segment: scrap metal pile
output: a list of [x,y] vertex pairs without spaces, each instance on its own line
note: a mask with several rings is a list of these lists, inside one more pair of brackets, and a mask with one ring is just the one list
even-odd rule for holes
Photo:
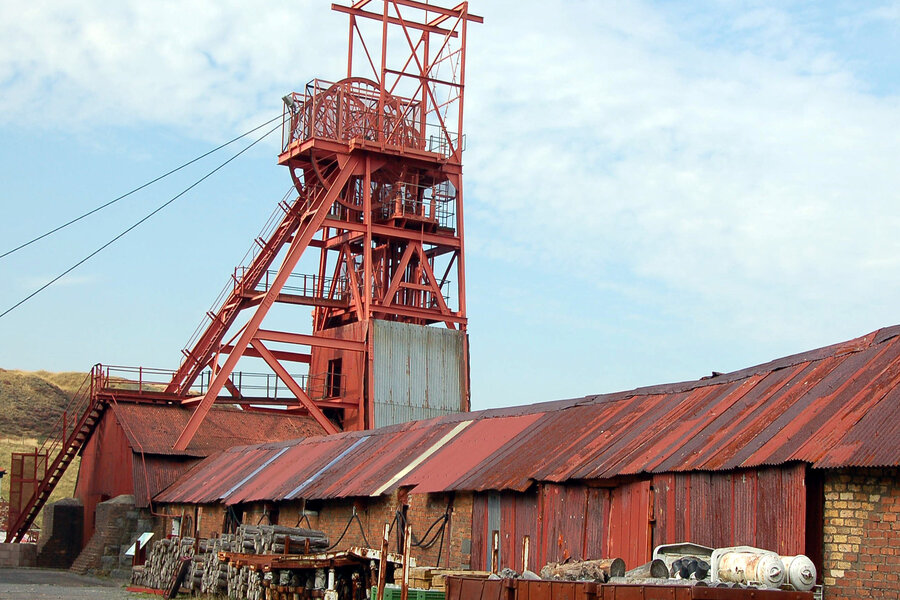
[[597,583],[659,585],[683,585],[771,589],[784,589],[808,591],[815,587],[816,570],[811,560],[804,555],[782,556],[772,551],[744,546],[714,549],[690,543],[657,546],[652,561],[627,571],[621,558],[547,564],[540,572],[540,577],[528,571],[519,574],[506,569],[494,577],[578,581],[591,581]]

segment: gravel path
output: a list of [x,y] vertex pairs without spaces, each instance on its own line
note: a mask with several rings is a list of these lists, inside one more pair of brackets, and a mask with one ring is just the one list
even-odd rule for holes
[[127,592],[123,583],[111,580],[73,574],[67,571],[48,569],[20,568],[0,568],[0,600],[121,600],[157,598],[161,597]]

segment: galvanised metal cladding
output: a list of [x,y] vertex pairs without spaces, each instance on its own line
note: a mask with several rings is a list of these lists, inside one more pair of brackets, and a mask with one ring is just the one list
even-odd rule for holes
[[376,427],[442,416],[460,411],[460,401],[465,378],[465,332],[433,327],[424,327],[405,323],[374,320],[374,402]]
[[297,498],[317,499],[378,495],[409,485],[414,493],[459,490],[526,490],[534,482],[604,479],[636,474],[717,471],[804,462],[814,468],[850,466],[894,466],[900,464],[900,410],[897,387],[900,380],[900,327],[892,327],[846,342],[731,373],[698,380],[545,404],[460,414],[368,431],[297,440],[289,451],[251,477],[232,496],[224,497],[239,470],[245,478],[259,463],[242,466],[242,455],[268,446],[231,449],[204,462],[202,474],[183,479],[158,497],[165,502],[194,501],[201,487],[202,497],[230,502],[286,499],[292,490]]

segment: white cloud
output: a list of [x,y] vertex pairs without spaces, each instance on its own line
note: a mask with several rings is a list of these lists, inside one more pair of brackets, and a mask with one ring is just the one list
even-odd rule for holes
[[[862,306],[872,305],[884,325],[898,320],[890,308],[900,294],[898,271],[883,259],[898,252],[895,233],[900,223],[896,200],[900,177],[894,161],[899,152],[900,103],[896,97],[872,97],[863,93],[853,73],[814,37],[805,35],[786,13],[768,9],[741,16],[729,27],[744,36],[740,47],[700,47],[671,24],[654,23],[652,36],[588,35],[591,23],[568,26],[554,21],[522,38],[508,37],[490,48],[491,62],[472,61],[474,106],[468,117],[478,143],[471,143],[466,169],[479,191],[476,215],[490,225],[490,239],[483,239],[486,227],[470,226],[470,249],[522,260],[542,260],[564,279],[623,266],[632,276],[690,294],[698,304],[674,307],[681,316],[707,328],[710,314],[718,315],[713,327],[730,328],[746,335],[795,335],[830,323],[843,312],[854,321],[873,316],[858,314]],[[626,6],[596,14],[609,32],[623,31],[636,20]]]
[[[329,34],[345,21],[314,1],[261,5],[235,1],[94,2],[16,1],[5,3],[4,13],[17,16],[0,21],[0,90],[0,112],[2,121],[49,127],[88,128],[95,126],[157,124],[178,126],[194,133],[212,132],[211,138],[233,128],[235,124],[280,109],[279,98],[286,92],[300,87],[321,68],[331,69],[341,61],[335,55],[343,39]],[[322,19],[331,19],[335,27],[323,30]]]

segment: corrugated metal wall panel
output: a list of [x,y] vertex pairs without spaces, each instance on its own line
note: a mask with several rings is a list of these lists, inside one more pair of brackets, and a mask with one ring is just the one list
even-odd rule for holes
[[801,465],[789,465],[779,468],[758,469],[726,473],[690,473],[654,476],[655,508],[654,545],[679,542],[687,540],[714,547],[747,545],[771,549],[787,555],[802,553],[805,547],[804,535],[806,514],[805,489],[805,467]]
[[486,543],[488,539],[487,525],[488,521],[487,514],[487,494],[474,494],[473,500],[471,538],[471,557],[470,555],[471,566],[473,570],[478,570],[483,568],[485,564],[489,564],[486,559],[488,545]]
[[565,514],[566,508],[565,503],[564,486],[559,484],[548,484],[542,485],[540,512],[540,521],[543,527],[541,534],[540,555],[543,563],[563,561],[564,557],[562,551],[563,537],[563,529],[560,522],[560,516]]
[[734,497],[734,478],[727,478],[712,476],[710,480],[710,496],[708,506],[711,524],[710,531],[712,540],[728,540],[728,545],[734,545],[734,525],[732,501]]
[[[515,564],[512,568],[520,571],[526,568],[536,572],[544,565],[538,565],[535,559],[535,550],[538,540],[537,493],[533,490],[524,494],[514,493],[508,493],[509,502],[514,503],[516,514],[515,545]],[[530,548],[528,565],[524,564],[522,553],[522,541],[525,536],[529,537]]]
[[589,559],[608,557],[608,540],[605,534],[608,527],[609,518],[610,490],[606,488],[587,488],[587,494],[585,516],[584,556]]
[[583,486],[570,486],[565,486],[565,495],[564,499],[566,512],[557,517],[561,519],[564,539],[563,550],[563,555],[567,554],[574,559],[579,560],[586,558],[585,553],[585,516],[587,505],[587,488]]
[[761,547],[774,549],[778,548],[779,534],[779,523],[781,519],[780,510],[782,504],[786,499],[783,495],[780,470],[763,470],[759,472],[757,500],[757,538],[756,542]]
[[459,331],[379,320],[375,320],[373,328],[374,341],[375,425],[379,427],[415,420],[421,420],[460,412],[463,402],[460,385],[463,367],[464,333]]
[[629,565],[641,565],[648,561],[651,555],[651,525],[649,520],[650,512],[650,480],[644,480],[623,484],[613,489],[610,508],[608,549],[611,556],[620,557]]
[[710,503],[711,485],[709,473],[693,473],[685,476],[690,478],[692,492],[689,505],[690,509],[691,541],[709,546],[714,538],[712,513]]

